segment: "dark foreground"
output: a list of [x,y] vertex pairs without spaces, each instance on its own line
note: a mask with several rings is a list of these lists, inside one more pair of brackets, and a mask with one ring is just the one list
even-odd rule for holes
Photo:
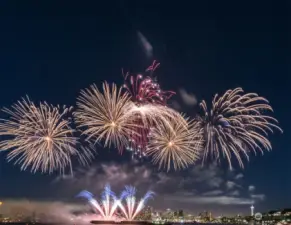
[[[128,225],[150,225],[153,223],[142,221],[123,221],[119,222],[111,221],[91,221],[91,224],[96,224],[103,225],[101,224],[108,225],[113,225],[117,224],[124,225],[130,224]],[[22,222],[10,222],[2,223],[0,221],[0,225],[77,225],[79,224],[71,223],[40,223]]]
[[[92,221],[91,224],[108,225],[119,225],[117,224],[124,225],[152,225],[152,223],[148,222],[143,222],[125,221],[120,222],[110,221]],[[28,223],[22,222],[8,222],[4,223],[0,223],[0,225],[77,225],[79,224],[71,223],[32,223],[26,222]]]
[[122,221],[118,222],[112,221],[91,221],[92,224],[113,224],[111,225],[118,224],[122,224],[126,225],[127,224],[142,225],[148,225],[152,224],[152,223],[144,221]]
[[0,225],[77,225],[79,224],[69,223],[61,223],[63,222],[59,223],[43,223],[35,222],[37,223],[29,222],[0,222]]
[[[68,223],[40,223],[24,222],[0,222],[0,225],[68,225]],[[73,223],[70,225],[74,225]],[[76,223],[75,225],[77,225]]]
[[[138,225],[152,225],[152,223],[148,222],[125,221],[121,222],[107,221],[94,221],[97,222],[92,224],[102,224],[107,225],[111,224],[112,225],[120,224],[127,225],[125,224]],[[15,222],[1,223],[0,221],[0,225],[78,225],[80,224],[70,223],[32,223],[26,222],[28,223],[22,222]],[[164,225],[182,225],[179,223],[167,223]],[[196,225],[200,223],[198,223],[185,223],[183,224]],[[212,224],[203,223],[202,225],[216,225],[212,223]],[[230,225],[229,223],[228,225]]]

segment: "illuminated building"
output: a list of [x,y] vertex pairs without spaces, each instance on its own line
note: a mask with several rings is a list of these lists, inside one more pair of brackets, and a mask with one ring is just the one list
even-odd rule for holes
[[184,218],[184,214],[183,210],[179,210],[178,212],[178,216],[180,219]]
[[191,222],[195,220],[195,216],[191,214],[188,214],[188,215],[184,217],[185,221]]
[[200,220],[206,222],[210,222],[212,220],[212,216],[211,212],[205,211],[204,212],[199,214]]
[[162,217],[167,221],[173,221],[175,217],[174,214],[174,213],[171,209],[167,209],[166,212],[164,212]]
[[145,220],[147,220],[147,221],[152,219],[153,208],[148,206],[148,207],[145,208]]
[[139,220],[144,221],[148,221],[152,220],[152,209],[151,207],[147,207],[143,209],[139,214],[136,219]]
[[251,216],[254,216],[254,206],[253,205],[249,208],[251,208]]

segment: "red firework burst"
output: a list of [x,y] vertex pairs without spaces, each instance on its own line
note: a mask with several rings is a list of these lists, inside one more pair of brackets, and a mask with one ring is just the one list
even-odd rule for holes
[[[160,87],[153,75],[156,69],[159,67],[160,63],[153,61],[152,65],[147,68],[146,71],[147,74],[145,76],[140,74],[136,75],[130,75],[129,73],[123,74],[124,78],[124,83],[123,87],[126,91],[131,96],[131,100],[137,105],[149,104],[166,105],[168,100],[175,94],[175,92],[169,91],[163,91]],[[134,152],[134,154],[141,158],[145,155],[144,151],[146,147],[148,141],[149,125],[146,126],[138,114],[134,122],[138,125],[135,131],[131,134],[129,139],[130,143],[127,149]],[[149,123],[151,127],[154,125]]]
[[168,99],[172,97],[175,93],[176,92],[168,91],[163,91],[155,80],[153,76],[154,71],[158,68],[160,64],[155,61],[152,62],[154,63],[145,70],[150,74],[145,76],[144,76],[140,74],[136,75],[130,75],[129,73],[123,74],[125,82],[123,86],[130,95],[133,102],[137,104],[153,103],[157,104],[166,105]]

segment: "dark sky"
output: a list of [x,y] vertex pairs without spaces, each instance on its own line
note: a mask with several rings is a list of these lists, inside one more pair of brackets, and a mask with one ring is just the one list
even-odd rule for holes
[[[192,94],[200,101],[205,98],[208,102],[215,93],[221,93],[230,88],[241,87],[248,92],[256,92],[268,99],[273,107],[275,115],[284,130],[283,136],[278,132],[272,136],[273,151],[262,156],[252,156],[244,171],[236,170],[236,175],[232,174],[233,179],[242,172],[244,180],[240,186],[244,186],[244,190],[239,189],[240,195],[235,195],[238,201],[249,200],[253,187],[262,198],[258,204],[259,211],[290,206],[291,196],[290,132],[290,96],[289,91],[291,87],[290,70],[290,53],[289,42],[290,3],[274,1],[199,1],[161,1],[102,1],[78,1],[0,1],[0,14],[0,74],[1,78],[0,99],[0,106],[8,106],[27,94],[35,101],[45,100],[53,104],[61,104],[74,105],[79,91],[93,83],[100,84],[105,80],[122,84],[121,67],[136,72],[144,71],[154,58],[162,63],[158,73],[158,78],[162,88],[176,91],[183,89]],[[0,195],[4,198],[18,198],[22,197],[40,199],[61,197],[64,185],[52,183],[54,176],[37,174],[33,175],[28,172],[19,172],[19,167],[6,163],[3,155],[0,166]],[[177,192],[177,198],[168,203],[172,207],[183,207],[183,198],[179,195],[184,191],[189,191],[189,180],[187,188],[181,185],[171,192]],[[140,43],[137,32],[141,33],[153,47],[153,58],[147,58]],[[214,171],[211,176],[220,177],[227,183],[229,174],[223,166],[214,168],[204,168],[203,173]],[[249,203],[242,204],[234,203],[224,204],[226,210],[249,212]],[[109,156],[101,152],[93,166],[100,166],[100,162],[105,163]],[[200,210],[199,201],[185,203],[188,209]],[[185,172],[183,182],[201,171],[193,167],[194,172]],[[219,201],[204,207],[215,210]],[[190,189],[196,189],[195,184],[202,190],[202,185],[193,182]],[[146,169],[141,167],[147,171],[151,164],[145,162]],[[126,168],[127,173],[134,173],[133,169]],[[115,168],[120,169],[120,162],[116,162]],[[72,198],[73,192],[69,193],[65,198]],[[172,178],[179,175],[164,175]],[[117,157],[111,156],[116,161]]]

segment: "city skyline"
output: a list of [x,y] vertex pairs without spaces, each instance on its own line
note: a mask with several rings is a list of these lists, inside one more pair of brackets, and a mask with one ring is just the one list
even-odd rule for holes
[[84,189],[97,194],[103,184],[112,182],[113,189],[120,189],[125,185],[135,185],[140,191],[153,190],[158,194],[152,205],[157,208],[171,208],[198,211],[208,210],[218,214],[226,214],[249,213],[252,203],[258,212],[290,207],[291,193],[291,179],[289,175],[290,165],[288,161],[291,155],[288,139],[290,135],[290,110],[288,106],[290,101],[286,92],[291,85],[286,61],[288,49],[284,38],[287,17],[284,13],[284,4],[277,3],[274,11],[272,4],[246,3],[240,6],[234,3],[192,3],[187,6],[148,2],[131,4],[121,1],[113,5],[92,3],[82,5],[51,2],[41,3],[38,7],[29,3],[1,3],[4,11],[0,21],[3,30],[1,38],[1,60],[0,72],[2,80],[0,92],[0,107],[7,107],[27,94],[37,102],[45,100],[53,104],[75,105],[75,100],[80,90],[94,83],[100,85],[105,80],[122,84],[121,68],[137,73],[143,71],[156,59],[161,64],[156,76],[160,84],[164,89],[174,90],[177,94],[170,103],[172,107],[191,116],[199,109],[197,103],[204,99],[210,101],[213,95],[240,86],[248,92],[255,92],[267,98],[274,109],[274,115],[279,121],[284,133],[275,132],[270,138],[274,150],[263,154],[251,155],[250,162],[245,161],[245,170],[240,169],[236,163],[233,171],[229,171],[227,163],[223,160],[219,165],[208,160],[204,166],[192,166],[188,169],[180,172],[160,172],[146,159],[140,162],[132,161],[130,151],[121,156],[113,149],[105,149],[97,145],[98,155],[88,168],[74,167],[74,177],[25,172],[21,172],[19,166],[7,163],[4,157],[6,153],[1,153],[0,176],[0,200],[11,199],[28,199],[32,201],[58,201],[73,201],[75,193]]
[[[106,217],[101,213],[95,211],[96,203],[94,203],[95,200],[87,204],[77,203],[72,204],[59,202],[37,202],[20,200],[13,202],[10,201],[4,202],[6,207],[1,209],[0,218],[0,222],[1,220],[23,221],[23,219],[28,218],[33,221],[33,217],[39,221],[45,222],[49,217],[56,221],[70,220],[73,218],[77,219],[80,216],[84,218],[96,220],[115,220],[119,221],[124,219],[123,216],[124,216],[123,212],[116,208],[118,214],[112,214],[113,217]],[[225,218],[234,219],[244,218],[250,220],[251,218],[256,219],[263,216],[264,220],[284,220],[284,218],[290,220],[291,210],[290,208],[271,210],[263,212],[255,212],[254,215],[252,210],[246,214],[239,213],[235,214],[215,214],[211,211],[206,210],[200,211],[186,211],[183,209],[157,209],[149,205],[144,205],[144,207],[136,216],[135,220],[154,221],[158,220],[181,221],[190,221],[202,219],[207,221],[212,222]],[[91,193],[87,192],[90,196]]]
[[[49,208],[56,204],[61,204],[66,208],[70,208],[71,202],[80,203],[75,200],[75,194],[83,189],[87,189],[91,192],[97,195],[101,192],[105,185],[110,183],[113,189],[120,192],[126,184],[135,184],[142,193],[150,189],[156,193],[154,200],[149,204],[159,211],[169,208],[175,210],[182,209],[186,212],[195,212],[212,211],[214,215],[235,215],[239,214],[250,215],[250,208],[253,204],[256,208],[255,213],[284,208],[282,207],[268,208],[264,207],[265,195],[257,191],[254,185],[241,186],[244,184],[244,174],[229,172],[226,175],[221,168],[216,165],[204,167],[196,167],[189,171],[183,172],[185,177],[180,177],[180,174],[171,175],[165,172],[155,173],[150,166],[126,162],[123,164],[107,163],[103,163],[99,166],[92,167],[89,169],[82,169],[76,172],[73,178],[71,175],[65,176],[60,176],[51,181],[49,186],[45,184],[37,186],[45,193],[53,188],[56,192],[47,197],[40,197],[38,201],[34,196],[25,196],[23,192],[19,191],[16,199],[12,200],[16,205],[18,200],[26,202],[34,202],[38,205],[44,203]],[[129,172],[135,167],[133,175]],[[195,183],[196,190],[193,191],[192,187]],[[248,197],[242,198],[242,193]],[[233,206],[236,206],[233,210]]]

